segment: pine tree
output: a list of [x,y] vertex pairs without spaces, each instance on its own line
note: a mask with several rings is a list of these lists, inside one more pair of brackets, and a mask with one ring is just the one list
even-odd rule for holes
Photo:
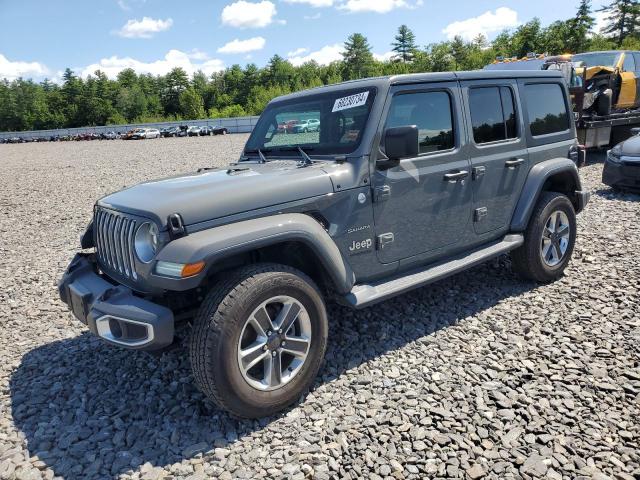
[[615,40],[619,48],[627,37],[636,37],[638,34],[638,28],[640,25],[640,2],[637,0],[615,0],[611,3],[598,10],[607,13],[606,20],[607,24],[602,31],[605,35],[611,35]]
[[345,79],[357,79],[366,77],[374,61],[370,46],[366,37],[359,33],[353,33],[344,44],[344,51],[342,54],[344,61],[344,75]]
[[402,25],[398,28],[398,32],[395,38],[395,42],[392,43],[392,50],[397,54],[392,58],[396,61],[400,61],[404,63],[410,62],[414,59],[416,51],[418,50],[415,40],[415,34],[406,25]]
[[591,33],[595,24],[595,20],[592,15],[591,0],[581,0],[580,4],[577,10],[575,17],[567,21],[569,32],[569,36],[566,40],[566,44],[569,50],[574,53],[582,52],[587,50],[589,41],[588,35]]

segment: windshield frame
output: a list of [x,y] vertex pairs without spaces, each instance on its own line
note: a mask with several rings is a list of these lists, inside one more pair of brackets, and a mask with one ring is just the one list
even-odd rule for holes
[[[381,98],[379,86],[373,83],[364,83],[360,86],[356,85],[335,85],[324,87],[281,99],[277,99],[268,104],[252,131],[244,147],[242,156],[248,158],[257,156],[258,148],[268,157],[299,157],[298,147],[304,149],[308,155],[317,158],[328,158],[360,155],[372,130],[376,130],[371,119],[375,119],[377,106]],[[302,120],[278,121],[277,116],[280,112],[273,113],[274,110],[286,111],[285,109],[300,105],[299,111],[304,112],[316,101],[319,106],[328,101],[325,107],[333,105],[337,99],[350,96],[365,91],[369,92],[366,103],[369,107],[356,143],[347,143],[342,147],[335,144],[315,143],[294,143],[278,145],[265,145],[270,127],[278,127],[282,125],[296,126],[306,122]],[[317,119],[318,123],[322,123],[322,119]],[[329,97],[324,99],[320,97]]]

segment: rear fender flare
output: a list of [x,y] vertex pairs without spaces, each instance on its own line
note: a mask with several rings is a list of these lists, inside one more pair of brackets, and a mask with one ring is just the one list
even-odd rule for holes
[[[567,158],[555,158],[538,163],[532,167],[528,175],[518,201],[511,223],[511,231],[516,232],[523,232],[527,226],[532,212],[547,180],[556,175],[564,173],[569,174],[573,180],[574,185],[572,195],[581,190],[581,183],[577,167],[571,159]],[[575,203],[574,198],[570,198]]]
[[265,217],[229,224],[190,234],[169,243],[160,252],[156,260],[187,264],[205,260],[206,270],[196,277],[180,281],[192,286],[197,279],[198,285],[211,269],[215,267],[216,263],[235,255],[286,242],[300,242],[309,247],[314,253],[315,258],[308,260],[320,262],[329,276],[336,291],[343,293],[350,291],[355,282],[355,276],[350,266],[344,259],[338,247],[319,222],[307,215],[291,213]]

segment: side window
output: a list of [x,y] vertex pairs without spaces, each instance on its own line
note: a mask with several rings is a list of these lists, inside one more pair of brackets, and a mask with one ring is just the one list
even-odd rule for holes
[[640,54],[638,53],[633,53],[634,61],[636,69],[636,71],[640,71]]
[[543,84],[529,84],[524,87],[524,95],[528,112],[528,120],[530,125],[531,135],[537,136],[561,132],[569,129],[569,115],[567,112],[564,94],[561,85],[553,83],[547,83]]
[[493,142],[514,138],[517,136],[515,109],[513,95],[511,89],[507,87],[477,87],[469,89],[469,100],[474,139],[477,144]]
[[419,132],[419,153],[428,153],[451,149],[454,147],[454,136],[451,97],[448,92],[440,91],[422,92],[400,94],[393,97],[386,123],[385,128],[390,128],[409,125],[416,125]]
[[634,72],[636,69],[636,65],[632,54],[630,53],[625,53],[625,57],[623,65],[623,70],[629,72]]

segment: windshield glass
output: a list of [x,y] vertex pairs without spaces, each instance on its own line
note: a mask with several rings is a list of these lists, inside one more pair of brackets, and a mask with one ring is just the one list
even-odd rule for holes
[[605,52],[601,53],[587,53],[574,55],[572,59],[573,62],[584,62],[588,67],[593,66],[600,66],[615,67],[619,56],[619,52]]
[[261,116],[246,145],[246,151],[254,151],[260,149],[265,153],[272,151],[284,151],[291,155],[299,155],[295,147],[301,146],[311,155],[322,155],[345,154],[353,152],[360,144],[375,95],[375,87],[327,92],[302,97],[267,107]]

